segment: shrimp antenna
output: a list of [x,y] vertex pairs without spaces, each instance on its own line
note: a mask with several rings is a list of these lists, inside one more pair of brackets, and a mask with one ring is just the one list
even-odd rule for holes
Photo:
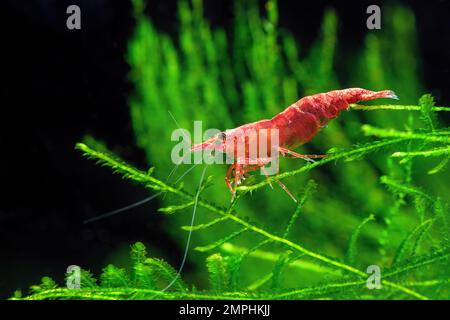
[[[197,191],[195,196],[194,203],[193,211],[191,219],[190,227],[183,256],[182,261],[176,275],[175,276],[171,282],[163,289],[159,292],[161,293],[165,291],[171,287],[176,281],[181,274],[186,262],[189,250],[192,232],[193,232],[193,228],[192,228],[194,224],[199,197],[207,166],[205,166],[202,173]],[[157,293],[155,296],[158,295]]]
[[[83,224],[85,224],[93,222],[112,216],[126,211],[132,209],[152,200],[162,194],[164,192],[159,192],[136,202],[121,208],[108,212],[92,218],[83,221]],[[186,170],[175,182],[175,184],[179,182],[182,179],[191,171],[197,166],[197,163]],[[179,165],[178,163],[172,170],[166,180],[168,180],[172,174],[176,171],[176,169]]]
[[[138,201],[132,204],[126,206],[100,215],[83,221],[83,224],[85,224],[93,222],[112,216],[126,211],[132,209],[152,200],[162,194],[162,191]],[[184,156],[179,163],[174,166],[169,174],[166,179],[166,182],[169,182],[171,176],[175,173],[179,166],[184,160],[188,156],[192,153],[188,151]],[[185,171],[175,182],[175,184],[177,183],[185,176],[194,168],[195,168],[197,164],[193,164],[195,165]],[[168,109],[168,112],[175,123],[179,129],[181,129],[177,121],[171,112]],[[190,141],[189,137],[185,136],[186,140]],[[163,198],[166,196],[164,194]],[[184,135],[184,130],[183,133]]]
[[139,206],[145,203],[150,201],[160,195],[163,192],[158,192],[158,193],[143,199],[139,201],[121,208],[108,212],[92,218],[83,221],[83,224],[85,224],[97,221],[117,214],[128,210]]
[[[172,286],[180,276],[184,268],[187,258],[188,253],[189,251],[192,233],[192,227],[194,224],[196,213],[199,197],[202,187],[202,185],[207,167],[205,166],[202,173],[197,191],[195,196],[194,203],[193,211],[191,219],[190,227],[182,260],[179,268],[175,276],[169,284],[165,288],[160,291],[160,293],[164,292]],[[99,220],[128,210],[136,207],[150,201],[161,194],[163,192],[159,192],[155,194],[139,201],[135,203],[116,210],[111,211],[101,215],[84,221],[85,224]],[[186,157],[192,153],[190,150],[182,159],[179,163],[175,165],[167,177],[165,182],[169,181],[171,176],[175,173],[178,167],[183,161]],[[197,164],[195,164],[187,169],[175,182],[175,184],[179,182],[185,176],[197,166]],[[179,128],[179,126],[176,120],[170,112],[169,110],[168,112]]]

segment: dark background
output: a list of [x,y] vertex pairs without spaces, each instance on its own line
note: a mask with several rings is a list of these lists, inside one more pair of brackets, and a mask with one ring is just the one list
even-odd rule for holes
[[[1,166],[0,177],[2,189],[0,197],[0,298],[8,297],[17,289],[28,290],[29,285],[37,283],[42,275],[50,275],[61,282],[67,265],[76,264],[98,273],[110,253],[120,246],[137,241],[157,243],[171,264],[179,265],[182,248],[168,238],[161,226],[162,217],[152,214],[158,204],[157,200],[128,212],[90,224],[82,224],[84,220],[144,198],[148,193],[84,159],[74,149],[74,144],[87,133],[104,140],[111,149],[141,168],[147,167],[144,155],[134,144],[134,137],[130,123],[127,99],[133,90],[127,79],[128,67],[124,58],[128,39],[134,27],[130,4],[126,1],[89,0],[83,1],[25,1],[3,0],[0,6],[1,76],[3,80],[0,89],[1,106],[0,127]],[[449,1],[399,1],[412,7],[416,14],[420,54],[422,59],[421,74],[425,88],[434,94],[437,100],[448,105],[449,95],[447,84],[449,76],[450,40]],[[342,1],[338,3],[317,1],[279,1],[280,25],[290,30],[305,47],[317,37],[324,8],[331,6],[335,8],[340,19],[339,44],[340,51],[359,47],[365,33],[366,9],[369,4],[382,5],[386,2]],[[148,1],[147,13],[159,28],[176,37],[176,1]],[[233,19],[232,1],[206,1],[205,10],[213,25],[231,28]],[[66,9],[71,3],[81,6],[82,30],[67,30],[66,25]]]

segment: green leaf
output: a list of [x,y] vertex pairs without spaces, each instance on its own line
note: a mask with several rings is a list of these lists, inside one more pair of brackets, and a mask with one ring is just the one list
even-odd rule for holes
[[421,114],[421,119],[425,124],[429,131],[434,131],[436,127],[437,118],[435,113],[433,109],[435,104],[433,96],[430,94],[424,94],[419,100],[419,104],[421,108],[420,110]]
[[450,159],[450,155],[448,155],[448,156],[441,160],[441,162],[433,168],[428,171],[428,174],[432,175],[437,173],[444,169],[448,163]]
[[448,147],[437,148],[429,150],[424,151],[404,152],[396,152],[391,155],[393,157],[406,157],[425,156],[423,157],[436,156],[449,155],[450,153],[450,147],[446,146]]
[[416,245],[420,244],[416,240],[416,243],[413,242],[413,239],[424,232],[429,229],[434,219],[429,219],[420,224],[409,233],[402,242],[397,251],[394,257],[392,264],[394,266],[401,262],[408,254],[413,254],[415,251]]
[[164,283],[164,288],[169,285],[172,286],[166,290],[186,291],[187,287],[181,278],[179,274],[175,269],[162,259],[151,258],[147,258],[144,264],[150,267],[155,278],[155,280],[162,280]]
[[279,256],[279,258],[276,262],[272,272],[272,281],[271,288],[272,290],[276,290],[280,288],[282,284],[282,278],[284,269],[288,262],[290,257],[291,257],[292,253],[293,252],[289,251]]
[[302,208],[307,200],[315,190],[317,187],[316,183],[312,180],[309,180],[303,192],[302,196],[297,205],[296,209],[292,215],[285,229],[283,236],[283,238],[286,238],[289,234],[293,226],[298,219],[299,216]]
[[144,244],[140,242],[137,242],[131,246],[130,256],[132,263],[132,280],[133,286],[139,288],[156,289],[154,278],[151,267],[145,264],[147,257],[147,252],[146,248]]
[[201,252],[204,252],[212,250],[231,240],[248,230],[247,228],[244,228],[231,234],[209,245],[203,246],[199,246],[194,249]]
[[101,285],[102,287],[111,288],[120,288],[122,287],[127,288],[131,286],[131,282],[127,274],[125,269],[115,267],[115,266],[110,264],[104,268],[102,273],[100,277]]
[[389,190],[394,193],[404,193],[409,194],[415,196],[421,197],[428,200],[434,203],[434,199],[429,195],[418,188],[399,181],[397,181],[387,176],[383,176],[379,178],[381,183],[386,185]]
[[34,285],[30,287],[30,289],[31,293],[36,294],[37,294],[43,291],[53,289],[57,287],[56,283],[55,282],[52,278],[45,276],[41,278],[41,283],[38,285]]
[[133,265],[133,287],[140,288],[153,289],[157,289],[156,284],[155,277],[153,273],[153,269],[148,264],[144,263],[137,263]]
[[386,270],[383,273],[384,277],[389,277],[394,276],[412,271],[434,263],[442,262],[443,260],[447,260],[450,255],[450,247],[444,247],[427,254],[421,255],[408,258],[403,261],[399,262],[398,265],[394,266],[390,269]]
[[227,273],[227,268],[225,260],[218,252],[208,257],[206,261],[207,268],[209,273],[209,277],[211,288],[217,293],[222,293],[228,289],[229,281],[229,276]]
[[158,211],[167,214],[172,214],[178,211],[182,210],[191,206],[194,205],[194,201],[190,201],[190,202],[180,205],[173,205],[163,208],[159,208]]
[[199,230],[206,229],[217,224],[227,220],[230,218],[228,217],[221,217],[216,219],[215,219],[207,223],[197,225],[193,226],[182,226],[181,229],[188,231],[194,231]]
[[145,245],[141,242],[136,242],[131,246],[131,250],[130,254],[131,260],[133,264],[143,263],[146,260],[147,256],[147,251]]
[[346,256],[345,261],[351,265],[355,265],[356,261],[357,251],[357,241],[361,232],[362,228],[369,222],[371,221],[375,221],[375,216],[372,214],[366,218],[356,227],[351,236],[348,245],[347,253]]
[[82,269],[81,268],[80,275],[80,285],[82,289],[86,289],[93,288],[97,287],[97,281],[93,276],[90,271]]

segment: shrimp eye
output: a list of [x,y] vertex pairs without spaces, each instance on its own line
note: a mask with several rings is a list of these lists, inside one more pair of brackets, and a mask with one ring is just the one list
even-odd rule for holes
[[225,141],[226,137],[226,134],[224,132],[220,132],[218,135],[218,139],[219,138],[223,141]]

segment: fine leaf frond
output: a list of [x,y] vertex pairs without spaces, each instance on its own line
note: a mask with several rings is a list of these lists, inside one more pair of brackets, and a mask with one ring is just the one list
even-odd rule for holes
[[424,94],[419,100],[419,104],[421,108],[420,113],[421,111],[421,118],[422,120],[425,124],[428,131],[434,131],[436,127],[437,121],[437,119],[434,108],[434,104],[435,104],[433,96],[430,94]]
[[331,162],[343,159],[346,160],[353,160],[364,155],[368,154],[372,152],[378,151],[389,146],[403,142],[408,139],[402,138],[397,138],[399,139],[394,139],[377,141],[365,144],[357,147],[348,151],[342,151],[333,153],[326,157],[321,160],[311,163],[306,164],[300,168],[289,172],[285,172],[270,178],[269,179],[253,185],[249,186],[241,186],[237,187],[238,190],[247,191],[253,191],[261,188],[266,186],[272,182],[277,180],[281,180],[285,178],[291,177],[299,174],[307,172],[315,168]]
[[235,238],[243,233],[249,229],[245,227],[242,229],[232,233],[229,235],[219,240],[218,240],[211,244],[204,246],[198,246],[194,249],[201,252],[203,252],[210,251]]
[[435,156],[450,155],[450,146],[446,146],[448,147],[437,148],[429,150],[422,151],[404,152],[396,152],[391,155],[393,157],[409,157],[422,156],[424,157]]
[[52,278],[45,276],[41,278],[41,283],[38,285],[34,285],[30,287],[30,290],[31,294],[38,294],[44,291],[53,289],[57,287],[57,285],[55,281]]
[[[136,28],[128,44],[127,62],[130,67],[130,79],[135,88],[129,99],[131,125],[139,148],[156,169],[139,170],[107,149],[106,144],[87,136],[76,148],[100,165],[158,195],[163,194],[160,212],[170,214],[197,205],[206,216],[195,226],[195,209],[190,221],[192,225],[180,227],[187,231],[198,231],[199,252],[183,256],[193,268],[176,269],[160,258],[149,256],[143,243],[136,243],[131,247],[130,261],[125,268],[110,265],[104,268],[98,282],[89,271],[81,270],[81,289],[73,290],[46,277],[27,295],[17,292],[12,299],[222,299],[446,299],[449,292],[449,234],[447,198],[437,192],[447,187],[443,169],[449,161],[450,128],[439,127],[436,114],[450,112],[448,106],[435,106],[431,95],[423,95],[417,105],[350,105],[351,112],[334,121],[304,147],[313,152],[330,148],[325,158],[309,163],[287,160],[282,172],[263,181],[250,178],[238,186],[236,195],[230,204],[225,185],[211,187],[223,172],[223,166],[208,166],[215,176],[207,178],[193,195],[195,171],[188,170],[175,181],[163,178],[173,165],[170,155],[174,149],[168,138],[175,127],[192,128],[193,121],[200,120],[209,128],[230,128],[272,116],[302,96],[342,87],[335,67],[338,45],[338,16],[333,9],[325,10],[318,40],[313,43],[309,52],[298,46],[296,39],[289,31],[280,29],[276,0],[268,0],[264,14],[258,1],[235,1],[233,34],[207,20],[203,0],[180,0],[178,6],[179,30],[172,35],[160,30],[146,15],[145,0],[132,0]],[[386,8],[385,22],[390,34],[367,32],[362,55],[355,55],[350,82],[374,89],[394,89],[407,104],[418,96],[422,86],[416,74],[419,59],[414,47],[416,33],[414,13],[405,7]],[[296,207],[267,188],[268,184],[288,178],[296,188],[309,181]],[[380,267],[382,290],[369,290],[365,261]],[[441,173],[443,177],[422,176],[425,165],[439,159],[444,159],[428,173]],[[209,272],[209,285],[203,286],[198,257]],[[198,280],[199,289],[184,283],[182,277]],[[371,211],[376,213],[378,223],[368,224],[372,217],[365,218]],[[311,177],[319,183],[317,198],[310,197],[315,187]],[[346,234],[351,234],[345,258],[341,258],[345,248]],[[361,117],[367,118],[369,124],[362,127],[365,137],[361,133]],[[390,37],[396,44],[395,51],[389,45]],[[123,262],[118,255],[110,255],[113,260]],[[393,194],[394,202],[385,191],[384,186]],[[396,264],[390,264],[397,249]],[[438,183],[432,187],[418,182]],[[183,246],[184,237],[175,237]],[[187,242],[185,254],[192,248]]]
[[147,265],[151,268],[153,273],[155,277],[154,279],[155,281],[160,280],[164,281],[166,283],[170,283],[174,280],[172,287],[167,289],[171,290],[175,289],[179,291],[187,291],[187,286],[181,278],[177,271],[170,265],[162,259],[150,258],[145,259],[145,265]]
[[302,208],[304,205],[306,201],[315,190],[317,186],[313,180],[309,180],[303,192],[302,191],[302,196],[298,202],[297,206],[288,223],[285,229],[283,236],[283,238],[286,238],[289,234],[292,228],[298,219],[299,216]]
[[375,221],[375,216],[372,214],[366,218],[356,227],[351,236],[349,240],[345,261],[351,265],[355,265],[356,261],[357,251],[357,241],[364,225],[371,221]]
[[442,159],[440,163],[438,164],[433,168],[428,171],[428,174],[432,175],[438,173],[445,168],[448,163],[450,159],[450,155],[449,155]]
[[100,277],[100,282],[102,287],[113,288],[119,287],[123,287],[127,288],[131,286],[131,281],[128,276],[125,269],[116,267],[111,264],[104,268],[102,273]]
[[82,269],[81,268],[80,277],[80,287],[86,289],[90,289],[98,287],[97,280],[90,271]]
[[396,266],[383,272],[383,277],[389,277],[409,272],[424,266],[442,261],[448,259],[450,255],[450,247],[444,247],[428,254],[426,254],[405,259],[404,261],[400,263]]
[[[392,264],[394,266],[400,262],[409,254],[414,255],[416,249],[420,242],[421,236],[431,225],[434,219],[429,219],[420,224],[409,233],[402,242],[397,251],[394,257]],[[412,241],[416,238],[416,242]]]
[[392,192],[396,193],[400,192],[408,194],[415,196],[421,197],[430,201],[430,202],[434,202],[435,199],[434,199],[429,195],[416,187],[397,181],[387,176],[383,176],[381,177],[380,178],[380,182],[385,185]]
[[280,255],[278,260],[276,262],[272,272],[272,280],[271,289],[273,290],[277,290],[281,287],[282,283],[282,277],[284,269],[285,268],[288,261],[292,252],[287,252]]
[[[245,230],[252,231],[265,237],[274,242],[285,246],[296,252],[303,254],[321,263],[333,268],[353,274],[360,277],[366,277],[366,273],[360,270],[342,262],[307,249],[298,244],[271,233],[259,227],[253,225],[247,221],[241,218],[200,199],[198,205],[222,216],[227,217],[232,221],[244,227],[237,233],[239,234]],[[182,198],[188,200],[193,200],[193,196],[184,191],[173,187],[155,178],[143,174],[138,170],[121,165],[123,166],[119,168],[127,174],[131,171],[133,173],[130,177],[138,176],[138,181],[147,186],[161,188]],[[389,281],[385,281],[385,285],[397,288],[406,294],[411,295],[417,298],[423,298],[423,296],[409,289],[395,283]],[[376,149],[398,142],[402,139],[397,140],[376,142],[372,145],[363,147],[364,151]],[[326,161],[330,161],[342,158],[353,152],[361,152],[361,148],[346,153],[337,155],[333,155]],[[317,166],[324,159],[315,163],[307,165],[295,171],[288,173],[292,175],[303,171],[305,167],[309,169]],[[209,250],[214,248],[227,241],[223,239],[217,243],[201,248],[201,250]],[[107,162],[111,161],[114,166],[118,161],[109,157],[105,157],[103,153],[101,156],[102,160]],[[87,148],[83,149],[94,157],[99,156]],[[233,234],[233,238],[237,235]]]
[[190,201],[190,202],[184,204],[178,205],[173,205],[162,208],[159,208],[158,211],[163,213],[166,214],[172,214],[176,212],[190,207],[194,205],[194,201]]
[[223,217],[220,217],[209,222],[193,226],[182,226],[181,229],[188,231],[193,231],[205,229],[213,226],[229,219],[229,217],[225,217],[227,216]]
[[225,259],[220,254],[216,253],[208,257],[206,261],[206,265],[208,270],[211,289],[217,293],[221,293],[228,290],[229,282],[229,274],[227,273],[227,269]]
[[450,143],[450,138],[442,135],[438,135],[419,133],[404,131],[400,131],[393,129],[378,128],[367,124],[362,126],[362,129],[365,135],[370,136],[375,136],[383,138],[399,138],[411,140],[421,140],[429,142],[437,142]]
[[[266,261],[275,262],[279,259],[281,253],[275,253],[267,251],[253,249],[258,246],[255,246],[249,249],[244,248],[236,246],[230,243],[226,243],[221,246],[221,250],[227,253],[234,254],[240,254],[259,259]],[[307,271],[311,271],[320,274],[339,274],[339,272],[331,268],[329,268],[321,264],[318,264],[313,261],[303,260],[296,260],[300,257],[298,255],[295,260],[289,264],[290,267],[298,269]],[[266,241],[265,243],[260,242],[261,246],[269,242]]]
[[362,280],[353,280],[354,281],[349,280],[344,282],[336,283],[332,283],[304,288],[294,290],[282,293],[276,294],[270,297],[273,299],[281,299],[292,298],[301,299],[310,298],[318,298],[322,296],[326,296],[332,292],[334,293],[337,291],[346,291],[352,287],[358,287],[367,289],[365,285],[366,285],[366,281]]

